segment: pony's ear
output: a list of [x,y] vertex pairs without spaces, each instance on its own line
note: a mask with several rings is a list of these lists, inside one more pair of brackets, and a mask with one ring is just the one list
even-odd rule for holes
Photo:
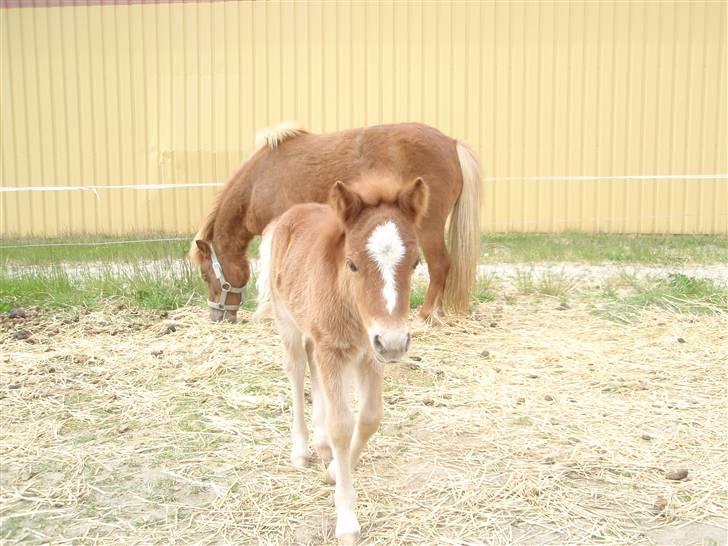
[[360,213],[363,207],[361,199],[357,194],[349,190],[341,181],[337,181],[331,189],[329,197],[329,203],[335,211],[344,224],[352,222]]
[[211,256],[211,249],[210,244],[203,240],[199,239],[195,241],[195,242],[200,255],[202,259],[209,259]]
[[427,210],[429,199],[429,191],[422,178],[418,177],[414,182],[400,192],[397,199],[400,210],[418,227]]

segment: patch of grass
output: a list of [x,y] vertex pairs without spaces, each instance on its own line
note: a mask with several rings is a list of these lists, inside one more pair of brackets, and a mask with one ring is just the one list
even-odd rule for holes
[[410,308],[417,308],[421,306],[424,302],[425,297],[427,288],[427,284],[421,283],[416,283],[412,288],[410,294]]
[[728,237],[713,235],[638,235],[573,233],[551,234],[530,234],[512,233],[483,235],[483,263],[563,261],[594,263],[676,264],[699,263],[703,264],[728,263]]
[[152,309],[169,310],[180,307],[191,301],[202,301],[207,291],[199,276],[186,261],[167,259],[159,267],[151,268],[132,263],[123,264],[118,267],[87,268],[82,265],[74,269],[66,269],[56,266],[31,268],[24,270],[9,272],[3,269],[0,273],[0,311],[7,311],[15,307],[39,306],[60,308],[95,307],[104,299],[118,299],[126,303]]
[[664,278],[649,278],[645,279],[623,278],[621,283],[629,289],[618,291],[610,287],[602,294],[610,300],[607,304],[594,310],[596,315],[624,322],[630,322],[638,316],[641,309],[651,306],[661,307],[684,313],[708,313],[718,311],[728,311],[728,287],[718,285],[710,280],[697,278],[680,273],[673,273]]
[[557,297],[565,297],[574,287],[574,281],[564,274],[547,270],[539,280],[536,286],[536,291],[540,294]]
[[486,276],[479,277],[476,286],[476,297],[479,302],[490,302],[495,300],[498,295],[496,288],[497,279],[494,273]]

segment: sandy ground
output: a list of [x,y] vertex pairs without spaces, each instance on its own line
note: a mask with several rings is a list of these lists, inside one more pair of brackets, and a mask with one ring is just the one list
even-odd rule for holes
[[[408,360],[386,367],[385,418],[355,474],[363,544],[725,544],[728,521],[726,407],[725,387],[728,364],[728,318],[718,315],[681,315],[650,309],[630,324],[618,324],[595,316],[586,302],[562,306],[557,300],[521,298],[515,306],[499,301],[481,305],[472,317],[416,333]],[[0,536],[2,543],[201,544],[333,544],[333,499],[319,460],[303,471],[288,465],[290,404],[277,336],[269,323],[208,324],[203,307],[185,308],[164,316],[114,306],[98,312],[54,317],[31,311],[26,319],[2,319],[0,335]],[[687,469],[685,479],[670,480],[667,473]],[[27,331],[28,339],[16,339],[19,330]]]

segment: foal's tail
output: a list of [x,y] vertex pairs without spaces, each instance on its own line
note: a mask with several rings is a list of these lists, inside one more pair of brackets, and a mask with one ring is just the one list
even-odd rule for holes
[[454,206],[449,226],[448,243],[451,260],[451,265],[446,283],[443,302],[445,309],[458,313],[467,313],[470,295],[474,292],[477,275],[477,266],[480,254],[480,223],[479,219],[481,178],[479,162],[471,148],[462,142],[457,142],[456,147],[461,170],[463,184],[461,192]]
[[276,222],[272,222],[264,230],[259,248],[259,252],[258,271],[256,280],[257,298],[257,307],[254,316],[254,320],[260,320],[272,317],[271,282],[272,248],[272,240],[275,229]]

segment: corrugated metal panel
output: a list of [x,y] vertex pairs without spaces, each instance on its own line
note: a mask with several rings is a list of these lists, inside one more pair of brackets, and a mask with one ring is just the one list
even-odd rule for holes
[[[315,132],[404,120],[423,121],[473,145],[482,160],[484,177],[483,228],[488,231],[540,231],[689,232],[728,233],[728,168],[726,134],[726,4],[722,2],[243,2],[123,3],[0,9],[2,87],[0,99],[2,187],[142,185],[222,182],[252,152],[255,130],[294,118]],[[49,235],[68,233],[193,232],[215,194],[214,186],[170,189],[2,192],[2,234]],[[695,174],[682,178],[624,179],[628,176],[664,177]]]

